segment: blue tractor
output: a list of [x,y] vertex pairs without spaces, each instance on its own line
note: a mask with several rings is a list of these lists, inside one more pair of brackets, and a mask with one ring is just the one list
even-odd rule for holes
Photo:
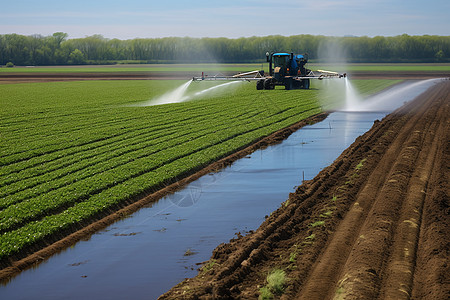
[[285,90],[298,89],[309,89],[310,87],[311,70],[305,68],[308,58],[307,54],[300,55],[300,54],[295,55],[292,53],[271,53],[273,54],[266,53],[267,61],[269,64],[269,75],[263,79],[258,80],[256,86],[258,90],[264,89],[269,90],[273,89],[277,86],[285,86]]
[[256,86],[257,90],[273,90],[277,86],[284,86],[286,90],[297,89],[310,89],[310,79],[319,79],[317,80],[336,78],[345,78],[346,74],[340,74],[336,72],[320,70],[314,71],[305,68],[308,58],[308,54],[299,55],[295,55],[292,53],[273,53],[271,54],[267,52],[266,57],[269,64],[269,76],[266,77],[263,70],[257,70],[249,72],[241,73],[231,76],[225,76],[220,74],[213,76],[205,75],[203,71],[201,77],[193,77],[193,81],[214,80],[228,80],[255,81],[257,82]]

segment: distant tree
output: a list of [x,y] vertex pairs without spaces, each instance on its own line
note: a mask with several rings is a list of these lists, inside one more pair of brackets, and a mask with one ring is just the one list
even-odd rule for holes
[[436,61],[440,62],[444,60],[442,59],[446,56],[445,55],[443,50],[439,50],[435,55]]
[[12,62],[8,62],[7,64],[6,62],[6,67],[10,68],[15,66],[14,65]]
[[48,65],[53,64],[54,53],[53,52],[48,46],[43,46],[36,50],[33,55],[33,64],[38,65]]
[[72,51],[69,56],[69,63],[72,64],[84,64],[86,61],[84,54],[78,49],[76,49]]
[[70,55],[73,50],[67,43],[63,43],[60,48],[55,50],[54,54],[54,58],[55,64],[61,65],[65,65],[68,64],[70,59],[69,58]]
[[65,41],[67,39],[68,35],[69,34],[61,32],[57,32],[52,35],[53,40],[54,40],[57,47],[58,48],[60,47],[61,43]]

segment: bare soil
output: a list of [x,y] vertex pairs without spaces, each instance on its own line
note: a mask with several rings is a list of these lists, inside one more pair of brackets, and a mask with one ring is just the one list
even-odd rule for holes
[[195,278],[185,280],[163,295],[159,299],[257,299],[260,294],[260,288],[267,285],[266,277],[271,270],[280,269],[287,275],[282,292],[273,296],[277,299],[450,299],[449,239],[450,235],[449,185],[450,179],[450,81],[446,80],[430,89],[425,93],[380,121],[376,121],[372,129],[358,139],[331,165],[323,170],[312,180],[303,184],[254,232],[218,246]]
[[194,72],[166,72],[163,71],[159,72],[90,72],[68,73],[0,73],[0,84],[39,82],[73,81],[90,80],[147,80],[170,79],[186,80],[195,76],[199,76],[199,74]]

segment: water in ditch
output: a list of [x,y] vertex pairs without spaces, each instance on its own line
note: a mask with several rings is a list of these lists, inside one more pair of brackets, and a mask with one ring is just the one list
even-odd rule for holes
[[[0,299],[33,299],[37,297],[44,299],[125,299],[154,299],[185,278],[195,276],[200,263],[209,259],[212,251],[218,244],[229,241],[237,232],[243,234],[258,227],[267,215],[280,206],[302,181],[311,179],[322,169],[331,163],[360,135],[370,129],[374,120],[383,118],[387,113],[426,90],[434,81],[420,83],[409,82],[396,87],[401,93],[391,89],[376,96],[372,101],[383,99],[389,104],[389,108],[382,105],[383,101],[373,109],[360,112],[335,112],[322,122],[300,129],[280,144],[256,151],[252,155],[237,161],[231,166],[217,173],[209,174],[190,184],[184,189],[149,206],[95,234],[88,240],[82,241],[45,261],[36,267],[22,272],[0,288]],[[395,95],[389,99],[389,93]]]

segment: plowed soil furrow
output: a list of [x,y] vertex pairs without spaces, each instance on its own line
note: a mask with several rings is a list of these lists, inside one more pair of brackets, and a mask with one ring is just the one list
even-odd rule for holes
[[274,293],[274,298],[291,299],[408,299],[412,298],[448,299],[450,290],[448,261],[449,243],[448,173],[449,165],[449,102],[450,81],[444,81],[382,120],[376,122],[371,130],[359,138],[330,166],[320,172],[314,180],[305,183],[253,233],[233,240],[216,248],[207,266],[201,269],[197,277],[185,280],[160,298],[163,299],[184,299],[213,298],[256,299],[260,294],[260,288],[267,285],[266,277],[271,270],[282,269],[287,277],[282,293]]
[[[389,147],[378,164],[370,175],[368,179],[360,191],[356,200],[346,215],[345,219],[341,222],[328,246],[319,259],[307,282],[299,294],[299,298],[304,299],[323,299],[334,294],[337,281],[336,275],[342,271],[342,267],[348,259],[353,246],[361,235],[360,231],[363,224],[376,199],[378,198],[382,188],[389,180],[385,171],[396,172],[392,169],[402,149],[401,147]],[[392,125],[388,135],[398,131],[398,127],[403,126],[400,133],[395,136],[395,141],[399,144],[405,143],[408,138],[414,124],[410,122],[404,125],[406,118],[399,118],[401,119]],[[423,116],[423,112],[415,116],[419,119]],[[322,288],[327,285],[330,288]]]
[[[419,118],[415,116],[410,120],[416,125],[410,130],[404,130],[398,135],[405,135],[409,137],[406,143],[395,142],[390,146],[403,149],[391,169],[388,177],[376,199],[359,233],[356,243],[352,245],[352,250],[340,276],[336,298],[351,299],[357,299],[363,295],[369,299],[375,299],[380,293],[382,280],[387,277],[385,284],[391,286],[390,293],[409,295],[410,286],[395,286],[399,280],[391,273],[392,269],[386,268],[385,263],[394,249],[394,257],[390,259],[395,261],[396,256],[403,254],[395,254],[395,244],[400,242],[393,237],[396,230],[400,231],[398,227],[402,227],[402,220],[398,218],[402,210],[415,210],[407,200],[407,192],[414,194],[419,186],[410,183],[411,176],[418,167],[427,162],[418,160],[420,150],[431,156],[432,161],[435,153],[430,153],[429,146],[424,144],[423,132],[420,128],[437,127],[441,120],[435,117],[431,124],[426,116]],[[410,255],[411,244],[415,246],[416,241],[408,239],[404,244],[403,255]],[[410,215],[406,215],[402,218],[412,222],[411,226],[417,226],[417,221],[412,220]],[[433,106],[428,112],[436,114]],[[405,237],[397,235],[397,239]],[[413,270],[406,270],[407,273]],[[395,267],[391,263],[390,267]],[[385,294],[383,290],[380,294]],[[391,276],[387,276],[390,272]]]
[[417,246],[419,239],[419,229],[421,224],[423,205],[432,173],[436,167],[435,163],[439,148],[440,137],[445,136],[446,120],[445,110],[441,110],[437,115],[436,121],[427,130],[424,142],[425,145],[431,145],[429,151],[424,150],[420,151],[415,170],[410,180],[406,197],[403,202],[403,206],[396,230],[390,258],[383,277],[379,299],[407,299],[411,298]]
[[438,144],[436,160],[429,181],[429,186],[424,201],[420,226],[420,231],[415,264],[412,289],[412,299],[450,299],[450,267],[449,263],[450,245],[449,241],[450,233],[450,215],[449,200],[450,178],[450,103],[450,94],[447,90],[445,105],[446,120],[442,127],[443,134],[435,133],[441,140]]

